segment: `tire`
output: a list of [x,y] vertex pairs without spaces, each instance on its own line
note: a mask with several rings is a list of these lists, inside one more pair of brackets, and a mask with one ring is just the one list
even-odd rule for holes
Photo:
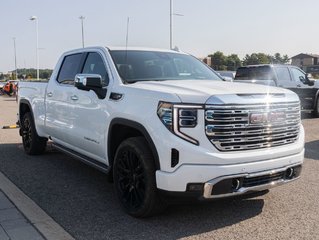
[[313,113],[313,116],[318,118],[319,116],[319,97],[317,97],[316,102]]
[[143,137],[134,137],[125,140],[121,143],[116,152],[113,168],[113,177],[115,190],[120,202],[126,213],[134,217],[149,217],[158,213],[164,210],[166,204],[162,201],[156,188],[155,171],[154,158],[150,150],[146,141]]
[[22,136],[22,140],[25,152],[29,155],[38,155],[44,152],[47,144],[47,139],[45,138],[39,137],[36,131],[36,130],[33,118],[30,112],[27,112],[23,117],[21,127]]

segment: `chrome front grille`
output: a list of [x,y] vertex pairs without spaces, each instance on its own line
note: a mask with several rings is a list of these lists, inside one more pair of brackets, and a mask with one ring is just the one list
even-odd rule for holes
[[215,147],[221,151],[229,151],[244,150],[266,148],[288,144],[295,142],[297,139],[299,134],[300,118],[300,107],[299,102],[291,102],[289,103],[273,103],[269,105],[207,105],[205,111],[205,115],[206,135]]

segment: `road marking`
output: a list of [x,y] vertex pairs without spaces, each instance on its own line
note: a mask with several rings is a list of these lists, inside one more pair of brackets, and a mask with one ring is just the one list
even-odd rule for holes
[[16,186],[3,174],[0,171],[0,188],[14,204],[25,216],[42,235],[48,240],[74,240],[74,238],[67,232],[57,223],[43,210],[31,199],[27,196]]

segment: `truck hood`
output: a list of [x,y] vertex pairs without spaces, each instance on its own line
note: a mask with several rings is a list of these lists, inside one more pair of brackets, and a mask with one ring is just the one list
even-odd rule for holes
[[134,87],[147,90],[154,91],[176,94],[180,98],[181,102],[188,103],[197,103],[201,104],[205,103],[211,96],[222,95],[245,94],[243,95],[270,94],[291,94],[291,91],[279,88],[254,84],[238,83],[220,81],[206,80],[183,80],[185,81],[177,80],[172,81],[168,80],[166,81],[152,81],[138,82],[134,84]]

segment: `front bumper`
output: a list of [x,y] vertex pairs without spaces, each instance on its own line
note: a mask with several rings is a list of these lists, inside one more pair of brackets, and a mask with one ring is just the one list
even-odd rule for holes
[[[253,162],[241,164],[223,165],[212,165],[186,164],[182,165],[173,172],[172,173],[157,170],[156,175],[157,188],[165,191],[178,192],[186,192],[188,184],[203,184],[203,189],[202,194],[204,198],[218,198],[218,195],[212,196],[211,195],[214,185],[224,179],[241,178],[248,178],[285,171],[291,167],[302,165],[304,157],[304,149],[297,154],[279,158],[262,161]],[[243,194],[249,191],[259,191],[287,183],[299,178],[299,176],[292,179],[281,179],[250,187],[242,187],[238,189],[230,194],[220,194],[221,197]]]

